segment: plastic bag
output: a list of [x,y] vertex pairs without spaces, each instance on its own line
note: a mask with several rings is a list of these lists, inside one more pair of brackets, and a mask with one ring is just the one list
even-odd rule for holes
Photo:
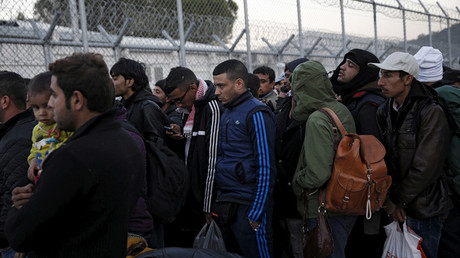
[[194,241],[193,247],[196,248],[211,249],[219,251],[226,251],[225,244],[220,230],[214,220],[209,225],[205,224],[196,237]]
[[386,257],[397,258],[401,258],[405,257],[410,258],[426,258],[420,245],[423,239],[419,236],[404,222],[402,231],[398,222],[394,221],[386,226],[384,226],[387,237],[384,246],[384,250],[381,258],[388,258]]

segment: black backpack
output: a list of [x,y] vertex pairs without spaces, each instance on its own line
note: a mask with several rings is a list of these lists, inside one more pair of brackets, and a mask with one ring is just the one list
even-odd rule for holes
[[157,142],[146,140],[145,145],[147,153],[147,186],[148,190],[146,199],[150,213],[163,224],[165,224],[173,222],[183,207],[190,187],[190,176],[183,160],[180,159],[176,153],[163,144],[161,140]]

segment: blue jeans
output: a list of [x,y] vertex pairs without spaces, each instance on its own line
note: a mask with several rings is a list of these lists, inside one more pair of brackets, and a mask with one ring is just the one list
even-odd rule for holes
[[[345,258],[345,249],[347,242],[347,240],[352,230],[356,220],[357,216],[347,215],[342,215],[340,216],[334,216],[328,217],[328,222],[332,232],[334,244],[334,249],[332,254],[327,258]],[[317,224],[317,218],[308,219],[308,228],[313,229]]]
[[9,249],[2,250],[0,251],[1,255],[2,258],[14,258],[16,252],[11,248],[7,248]]
[[437,256],[438,248],[441,236],[441,232],[443,225],[444,219],[439,216],[435,216],[430,218],[422,219],[418,219],[407,216],[407,225],[416,233],[423,238],[421,245],[423,252],[426,254],[427,258],[436,258]]

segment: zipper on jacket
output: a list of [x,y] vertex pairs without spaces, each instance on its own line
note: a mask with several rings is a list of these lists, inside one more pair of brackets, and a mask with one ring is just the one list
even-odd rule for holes
[[226,142],[228,145],[229,140],[228,142],[228,127],[230,120],[228,119],[226,123],[226,131],[225,129]]

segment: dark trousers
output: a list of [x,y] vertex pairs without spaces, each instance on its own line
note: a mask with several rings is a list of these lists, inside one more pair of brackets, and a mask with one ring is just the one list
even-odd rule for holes
[[[386,214],[383,210],[381,210],[373,214],[371,220],[367,220],[364,216],[358,216],[358,217],[351,233],[347,241],[345,252],[346,257],[360,258],[377,257],[381,257],[383,252],[384,245],[386,238],[386,234],[384,230],[383,225],[388,224],[388,218]],[[367,251],[363,252],[362,248],[364,245],[367,249]]]
[[265,214],[261,215],[262,220],[260,226],[256,232],[250,226],[248,217],[251,206],[238,204],[235,218],[230,222],[225,224],[219,223],[218,224],[223,236],[226,246],[227,251],[241,254],[245,257],[274,257],[273,252],[272,211],[271,204]]
[[[327,258],[345,258],[345,247],[347,243],[347,240],[352,230],[356,220],[357,216],[347,215],[340,215],[338,216],[332,216],[328,218],[329,225],[331,229],[334,243],[334,249],[332,254]],[[317,218],[308,219],[308,228],[311,229],[315,228],[317,224]]]
[[438,216],[440,215],[429,218],[423,219],[419,219],[408,216],[407,219],[407,225],[418,235],[423,238],[421,245],[422,249],[427,257],[428,258],[436,258],[437,256],[438,249],[441,236],[441,232],[445,218],[445,216]]
[[448,217],[444,223],[441,235],[438,252],[438,257],[443,258],[460,257],[460,202],[454,202],[454,207],[449,213]]

